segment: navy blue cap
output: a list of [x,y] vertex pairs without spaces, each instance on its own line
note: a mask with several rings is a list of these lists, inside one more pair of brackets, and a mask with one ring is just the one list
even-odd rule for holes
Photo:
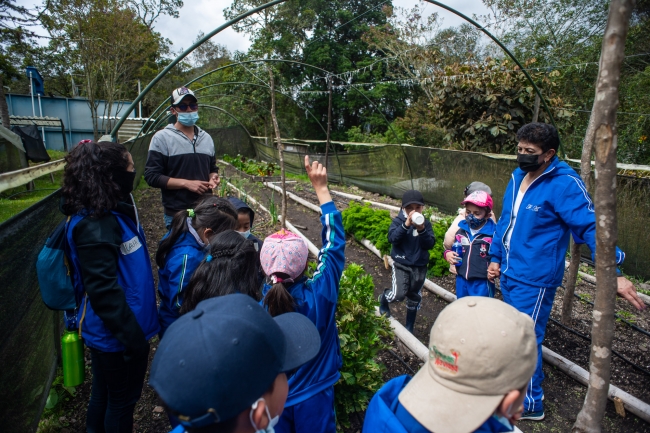
[[416,204],[425,205],[423,196],[421,192],[416,190],[408,190],[403,193],[402,199],[402,207],[404,208],[411,204],[416,203]]
[[230,419],[249,407],[267,391],[280,373],[290,371],[313,359],[320,350],[320,338],[317,328],[307,317],[298,313],[287,313],[273,318],[251,297],[241,294],[233,294],[201,301],[194,310],[182,316],[169,327],[159,345],[151,367],[149,383],[169,408],[175,412],[183,425],[197,428]]

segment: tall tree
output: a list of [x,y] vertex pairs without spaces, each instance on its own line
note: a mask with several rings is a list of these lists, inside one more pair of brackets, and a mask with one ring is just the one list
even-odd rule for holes
[[179,9],[183,7],[184,3],[183,0],[128,0],[127,3],[136,13],[144,25],[145,25],[151,30],[153,29],[153,25],[161,15],[167,15],[175,18],[179,18]]
[[106,133],[110,132],[110,122],[104,122],[104,131],[99,130],[99,107],[101,98],[105,100],[105,110],[100,114],[106,117],[113,115],[113,102],[122,99],[130,89],[140,70],[151,57],[155,55],[160,46],[160,38],[147,27],[124,1],[118,0],[57,0],[52,2],[42,21],[53,38],[50,49],[63,55],[68,58],[72,67],[77,67],[83,74],[86,95],[93,117],[93,127],[95,139],[99,138],[100,132]]
[[616,209],[616,156],[617,140],[616,113],[619,103],[619,93],[620,75],[629,23],[635,0],[612,0],[610,4],[607,24],[603,40],[595,99],[593,110],[594,142],[596,157],[596,190],[595,199],[597,228],[596,275],[597,279],[596,296],[593,312],[589,386],[583,406],[573,427],[573,432],[600,432],[608,393],[611,370],[611,349],[614,329],[617,279],[616,270],[616,244],[618,235]]

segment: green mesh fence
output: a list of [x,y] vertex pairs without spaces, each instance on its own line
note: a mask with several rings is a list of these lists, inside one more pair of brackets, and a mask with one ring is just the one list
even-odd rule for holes
[[[502,206],[502,198],[513,171],[517,166],[513,156],[494,155],[401,145],[378,145],[366,146],[336,145],[344,151],[330,152],[328,160],[328,172],[333,181],[357,186],[365,190],[400,198],[404,191],[413,188],[421,191],[427,203],[448,214],[455,214],[463,197],[464,188],[472,181],[482,181],[491,187],[495,201],[495,214],[499,216]],[[650,179],[617,176],[617,207],[619,234],[618,244],[626,253],[626,259],[622,268],[626,273],[647,279],[650,278],[650,256],[645,249],[647,242],[647,228],[650,224]],[[278,162],[279,158],[277,148],[268,145],[264,139],[254,139],[253,144],[259,159]],[[304,152],[285,151],[284,157],[287,170],[292,173],[305,174],[303,163]],[[321,153],[310,153],[310,157],[323,161],[325,156]],[[324,142],[319,148],[324,149]]]
[[0,416],[3,432],[21,433],[35,431],[55,373],[58,357],[61,326],[60,314],[48,309],[41,299],[35,267],[37,257],[48,236],[64,216],[58,211],[59,197],[58,191],[1,224],[0,225],[0,303],[0,352]]
[[226,154],[234,156],[238,154],[238,153],[249,158],[256,158],[255,150],[247,133],[240,127],[229,127],[227,128],[209,128],[205,130],[213,139],[215,147],[215,153],[218,158]]

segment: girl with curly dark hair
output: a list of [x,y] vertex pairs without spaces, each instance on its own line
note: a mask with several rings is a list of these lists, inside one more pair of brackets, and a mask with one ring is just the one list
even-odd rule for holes
[[131,194],[135,178],[133,160],[125,147],[117,143],[83,140],[66,156],[61,207],[64,213],[69,216],[66,231],[75,289],[82,300],[79,308],[78,321],[83,339],[91,354],[93,380],[86,425],[88,432],[131,432],[133,427],[133,411],[142,391],[148,361],[149,341],[159,330],[156,307],[155,287],[145,238]]

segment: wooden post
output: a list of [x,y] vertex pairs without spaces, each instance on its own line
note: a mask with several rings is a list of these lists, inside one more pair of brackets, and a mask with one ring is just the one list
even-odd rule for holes
[[284,160],[284,148],[282,142],[276,114],[275,93],[275,84],[273,72],[271,67],[268,67],[269,77],[270,77],[271,97],[271,115],[279,153],[279,158],[281,173],[281,186],[282,190],[281,205],[281,221],[283,229],[286,229],[287,202],[286,185],[286,176]]
[[534,102],[534,109],[532,123],[538,122],[539,113],[540,105],[540,98],[538,94],[536,92]]
[[328,162],[328,154],[331,143],[330,139],[331,135],[331,131],[332,109],[332,79],[331,75],[328,75],[328,94],[329,94],[328,113],[327,139],[325,157],[325,165],[326,169],[329,169]]
[[595,194],[596,226],[596,296],[593,314],[589,385],[583,406],[572,429],[573,432],[600,432],[602,419],[604,414],[611,374],[611,348],[614,331],[617,289],[616,260],[617,224],[616,207],[616,152],[617,144],[616,111],[619,105],[620,70],[624,57],[625,42],[628,31],[631,13],[635,5],[635,0],[611,0],[609,7],[608,19],[602,46],[596,91],[593,109],[595,135],[596,173],[597,173]]

